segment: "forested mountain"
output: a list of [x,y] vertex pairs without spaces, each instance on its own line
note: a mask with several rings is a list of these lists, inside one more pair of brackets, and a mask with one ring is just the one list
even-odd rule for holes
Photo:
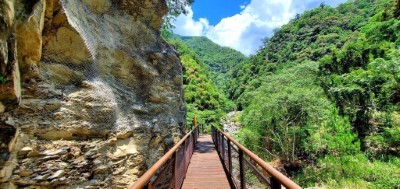
[[[271,38],[266,38],[264,47],[248,59],[236,60],[232,67],[226,74],[225,88],[229,96],[243,112],[241,119],[243,127],[236,137],[249,148],[268,161],[280,162],[281,168],[304,187],[321,186],[332,188],[400,188],[400,5],[400,0],[352,0],[335,8],[322,4],[317,8],[298,15],[287,24],[276,30]],[[185,42],[203,58],[226,55],[208,55],[208,49],[197,46],[201,38],[188,38]],[[219,65],[208,63],[216,72],[225,73],[229,67],[225,64]]]
[[[259,50],[257,54],[250,58],[247,62],[236,67],[231,72],[231,78],[238,78],[235,82],[230,84],[230,95],[235,98],[239,98],[244,91],[251,91],[259,86],[258,76],[265,75],[272,72],[283,63],[286,65],[289,63],[300,63],[306,60],[317,61],[326,55],[331,55],[333,51],[349,47],[349,43],[363,37],[366,38],[365,33],[366,28],[362,29],[372,17],[379,13],[385,14],[381,16],[388,16],[387,11],[383,11],[384,7],[389,6],[389,0],[357,0],[342,4],[335,8],[322,4],[316,9],[304,12],[302,15],[298,15],[286,25],[283,26],[274,33],[273,37],[265,39],[265,48]],[[394,24],[390,31],[385,31],[387,36],[391,32],[395,36],[396,27]],[[268,63],[282,63],[279,65],[273,65]],[[380,33],[379,28],[374,28],[378,31],[369,32],[376,32]],[[255,80],[252,79],[257,76]]]
[[270,160],[280,160],[288,172],[292,175],[304,186],[326,185],[331,187],[392,188],[400,187],[400,77],[400,38],[399,1],[381,0],[377,1],[357,0],[346,3],[334,8],[322,4],[319,8],[305,12],[277,30],[271,38],[266,40],[265,47],[256,54],[234,68],[229,73],[231,80],[229,92],[231,98],[235,99],[239,108],[244,110],[242,121],[244,126],[239,134],[239,139],[253,150]]
[[216,72],[225,73],[231,69],[231,68],[247,58],[241,53],[235,50],[228,47],[222,47],[205,37],[190,37],[180,36],[184,43],[190,48],[200,57],[204,60],[205,64],[207,64],[212,70]]
[[194,115],[197,116],[199,124],[210,126],[219,126],[221,117],[228,111],[232,110],[234,106],[233,102],[229,101],[219,88],[212,82],[211,71],[201,58],[179,39],[169,39],[170,43],[175,46],[180,55],[183,69],[183,79],[185,99],[187,108],[187,125],[192,125]]
[[243,61],[247,59],[243,54],[235,50],[228,47],[222,47],[205,37],[188,37],[184,36],[174,35],[173,38],[180,39],[191,49],[203,60],[205,64],[209,66],[211,71],[211,75],[213,76],[213,82],[224,92],[228,95],[227,91],[228,91],[228,84],[227,72],[237,65]]

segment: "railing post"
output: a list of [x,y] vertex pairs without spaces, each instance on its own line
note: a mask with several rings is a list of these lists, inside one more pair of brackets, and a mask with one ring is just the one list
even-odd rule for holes
[[215,128],[214,129],[214,139],[215,143],[217,139],[216,136],[217,138],[216,133],[217,132]]
[[191,155],[190,159],[191,159],[193,152],[194,152],[196,140],[195,133],[193,133],[192,136],[192,143],[190,147],[191,147],[191,152],[190,157]]
[[219,142],[218,135],[218,131],[214,132],[216,133],[215,136],[215,140],[217,153],[219,150]]
[[[187,157],[186,148],[187,139],[186,139],[183,146],[183,154],[184,152],[183,157],[183,168],[184,178],[186,174],[186,155]],[[190,137],[189,138],[190,140]]]
[[[220,154],[222,151],[222,145],[221,144],[223,144],[223,137],[224,137],[222,133],[220,133],[220,141],[221,139],[220,143]],[[221,153],[221,155],[222,155],[222,154]]]
[[[222,146],[224,143],[223,143],[224,142],[224,135],[221,133],[221,136],[220,139],[221,139],[221,143],[222,145],[219,145],[221,149],[220,150],[221,153],[222,153],[222,148],[224,147]],[[222,154],[221,154],[222,155]]]
[[275,178],[271,177],[270,180],[271,186],[270,184],[271,188],[272,189],[281,189],[281,185]]
[[221,156],[224,161],[225,159],[225,153],[224,142],[225,144],[224,140],[224,136],[220,137],[222,138],[221,153]]
[[214,131],[212,125],[211,127],[211,134],[212,140],[214,143]]
[[246,188],[245,177],[244,162],[243,152],[240,148],[239,151],[239,161],[240,177],[240,181],[241,189],[245,189]]
[[173,175],[174,173],[173,178],[174,188],[176,188],[177,184],[177,152],[175,152],[174,155],[174,171]]
[[231,176],[232,174],[232,163],[231,148],[231,143],[229,139],[228,141],[228,162],[229,166],[228,164],[229,168],[229,172]]
[[195,143],[197,143],[197,130],[194,130],[193,136],[195,139]]
[[221,153],[221,132],[220,134],[218,130],[217,136],[218,134],[218,152]]
[[213,143],[214,143],[214,131],[212,127],[211,128],[211,135]]
[[217,144],[216,140],[217,142],[217,131],[214,127],[214,139]]

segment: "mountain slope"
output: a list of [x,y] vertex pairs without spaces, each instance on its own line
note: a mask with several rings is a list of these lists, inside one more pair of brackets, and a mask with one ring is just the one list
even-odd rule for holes
[[204,61],[205,64],[210,67],[210,69],[212,72],[213,81],[227,96],[228,84],[229,80],[227,73],[230,70],[235,66],[239,64],[243,61],[247,59],[243,54],[235,50],[228,47],[223,47],[213,42],[209,39],[205,37],[191,37],[181,36],[175,35],[174,38],[180,39]]
[[238,107],[244,110],[241,120],[243,127],[238,134],[239,140],[265,159],[277,162],[304,187],[321,185],[333,188],[400,188],[400,139],[400,66],[399,62],[400,52],[400,25],[399,12],[400,0],[355,0],[339,5],[336,9],[323,4],[318,8],[303,13],[275,32],[274,36],[267,40],[264,48],[257,54],[237,65],[227,75],[231,78],[228,88],[230,98],[235,99]]
[[204,60],[205,64],[207,64],[213,71],[221,73],[225,73],[231,69],[234,66],[246,59],[246,57],[241,53],[235,50],[228,47],[223,47],[213,42],[206,37],[189,37],[181,36],[181,38],[187,46],[191,48],[200,57]]
[[234,104],[226,98],[217,86],[212,82],[211,71],[201,58],[179,39],[169,39],[169,43],[173,44],[179,53],[183,68],[183,79],[185,99],[187,108],[187,125],[192,125],[194,115],[196,115],[198,119],[198,123],[205,125],[208,129],[210,125],[219,126],[221,117],[226,114],[224,113],[234,108]]
[[261,49],[259,53],[253,56],[246,62],[235,67],[230,73],[230,78],[237,78],[235,83],[230,84],[229,93],[231,98],[236,99],[240,97],[244,91],[251,91],[258,87],[260,83],[257,79],[253,80],[256,76],[265,75],[273,72],[277,68],[283,65],[272,65],[267,63],[300,63],[306,60],[317,61],[326,55],[331,54],[334,49],[341,49],[350,40],[356,39],[360,32],[359,29],[366,24],[371,17],[382,10],[388,4],[388,0],[377,0],[373,1],[363,0],[357,0],[351,2],[342,4],[335,8],[328,6],[322,5],[318,8],[306,12],[297,16],[286,25],[277,30],[271,38],[266,38],[265,43],[265,48]]

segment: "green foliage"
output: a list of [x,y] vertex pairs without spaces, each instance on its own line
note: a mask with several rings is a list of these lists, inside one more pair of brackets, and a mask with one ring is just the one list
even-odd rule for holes
[[[355,57],[360,48],[371,53],[363,58],[347,58],[351,55],[339,56],[332,58],[328,57],[323,59],[321,67],[321,80],[327,95],[335,102],[339,109],[341,114],[349,116],[351,122],[354,128],[362,139],[363,149],[367,150],[376,155],[381,151],[384,155],[389,151],[381,149],[384,147],[392,148],[399,143],[384,143],[388,140],[378,140],[384,136],[390,141],[393,136],[387,133],[388,130],[392,130],[393,125],[388,117],[393,111],[400,111],[397,105],[400,101],[399,95],[400,87],[399,80],[400,82],[400,50],[396,50],[388,49],[376,54],[377,51],[371,51],[371,49],[377,48],[373,45],[364,45],[365,47],[345,48],[338,54],[350,54]],[[385,58],[378,58],[373,61],[369,60],[373,57],[380,57],[381,55]],[[341,57],[348,57],[343,60]],[[368,44],[367,41],[362,43]],[[363,140],[368,137],[367,141]],[[380,40],[385,42],[385,39]],[[370,43],[375,44],[375,41]]]
[[395,7],[393,13],[394,11],[394,17],[398,18],[399,16],[400,18],[400,0],[397,0]]
[[[266,160],[278,160],[289,175],[294,177],[303,187],[321,186],[331,188],[400,188],[400,39],[399,0],[355,0],[342,4],[335,8],[322,4],[318,8],[299,14],[286,25],[274,31],[274,35],[263,39],[264,46],[255,54],[246,59],[229,49],[223,49],[200,37],[190,38],[180,37],[205,60],[205,64],[197,56],[181,57],[185,65],[185,77],[189,117],[195,113],[210,117],[217,123],[219,116],[211,117],[219,108],[232,107],[223,97],[203,100],[198,94],[215,96],[213,81],[209,80],[201,85],[207,79],[214,79],[219,89],[223,89],[230,99],[234,99],[238,109],[244,111],[240,119],[243,126],[237,135],[239,141]],[[202,71],[200,67],[205,68],[207,64],[215,74]],[[207,73],[204,77],[195,73]],[[199,86],[207,91],[197,90]]]
[[166,1],[168,8],[168,13],[163,19],[163,24],[161,28],[161,35],[166,39],[170,37],[172,33],[172,29],[174,29],[174,25],[172,24],[175,20],[176,17],[181,14],[187,14],[187,12],[186,7],[191,5],[194,1],[195,0],[168,0]]
[[305,167],[296,179],[303,187],[312,186],[316,183],[320,183],[320,185],[330,188],[374,188],[378,189],[383,188],[400,188],[400,158],[391,157],[387,162],[378,161],[370,162],[366,157],[361,154],[356,155],[346,155],[342,156],[328,155],[326,157],[319,159],[316,164]]
[[229,82],[228,83],[228,97],[232,99],[237,99],[237,103],[239,110],[248,104],[247,99],[241,95],[253,91],[260,86],[262,82],[260,77],[257,76],[267,75],[272,73],[279,67],[275,64],[267,64],[266,60],[265,60],[264,56],[258,54],[252,56],[248,59],[239,64],[235,65],[228,73]]
[[348,120],[338,115],[335,108],[331,108],[332,111],[328,112],[318,125],[316,124],[310,127],[309,126],[310,135],[305,145],[309,154],[312,156],[322,157],[327,154],[332,155],[339,157],[341,156],[358,154],[360,151],[360,144],[358,140],[356,135],[351,131],[351,126]]
[[165,17],[164,15],[163,21],[163,25],[161,27],[161,34],[164,39],[166,39],[170,38],[173,32],[171,31],[173,30],[175,26],[172,24],[175,20],[175,16],[171,15],[166,15]]
[[185,37],[176,35],[174,38],[182,39],[184,43],[198,55],[202,59],[203,59],[205,64],[210,67],[212,79],[215,84],[224,92],[227,94],[227,89],[229,80],[231,80],[227,76],[227,72],[233,68],[236,65],[247,59],[242,53],[241,53],[233,49],[226,47],[222,47],[216,44],[207,38],[205,37]]
[[399,0],[356,0],[332,8],[323,4],[318,8],[305,12],[274,32],[274,36],[263,39],[264,47],[256,54],[236,65],[228,73],[228,93],[230,98],[235,99],[238,108],[244,110],[241,120],[243,127],[237,135],[241,142],[267,160],[281,160],[287,172],[305,187],[319,185],[331,188],[398,188],[400,183],[400,45]]
[[[245,126],[238,134],[241,141],[251,149],[258,152],[265,157],[269,159],[274,159],[278,158],[292,165],[307,155],[311,160],[326,154],[351,154],[359,151],[359,144],[357,141],[357,136],[350,131],[351,127],[348,121],[337,115],[336,110],[325,96],[323,90],[318,84],[317,76],[318,70],[318,64],[314,62],[307,62],[302,64],[286,69],[280,71],[272,75],[266,76],[263,80],[264,84],[255,91],[251,93],[247,93],[245,98],[258,99],[251,102],[245,110],[242,117],[242,121]],[[301,79],[298,75],[302,75]]]
[[247,58],[244,55],[237,51],[228,47],[222,47],[216,44],[207,38],[205,37],[187,37],[177,36],[184,41],[184,43],[203,59],[205,64],[209,66],[215,72],[221,73],[225,73],[233,67],[241,62]]
[[169,14],[174,16],[178,16],[180,14],[186,14],[187,12],[186,7],[189,6],[194,3],[195,0],[167,0],[167,4],[169,9]]
[[191,50],[180,40],[170,39],[169,42],[174,45],[179,53],[183,68],[183,72],[185,99],[187,107],[187,125],[192,125],[194,115],[197,115],[199,125],[200,124],[208,126],[219,126],[220,118],[225,114],[224,112],[234,109],[234,104],[227,99],[218,88],[214,85],[210,79],[210,71],[199,56]]
[[[276,31],[272,37],[264,39],[265,47],[259,50],[259,52],[248,60],[234,67],[228,76],[233,80],[229,85],[229,97],[233,99],[240,99],[241,95],[247,91],[252,91],[259,86],[260,81],[252,81],[258,80],[257,76],[271,74],[271,68],[267,67],[268,63],[301,63],[307,60],[317,61],[327,55],[331,55],[336,49],[341,49],[350,41],[354,41],[359,38],[360,28],[368,24],[369,18],[378,12],[382,11],[388,3],[388,0],[359,0],[342,4],[335,8],[326,5],[303,13]],[[357,51],[358,54],[343,54],[345,59],[359,59],[366,56],[363,51]],[[364,45],[360,42],[352,44],[347,44],[346,48],[355,48],[353,46]],[[237,103],[240,109],[243,107],[243,102],[240,100]],[[364,35],[364,39],[370,37]],[[393,30],[397,28],[393,26]]]
[[[258,133],[264,140],[258,140],[258,149],[268,145],[265,149],[273,158],[280,157],[287,161],[295,161],[299,155],[293,156],[292,152],[296,149],[296,153],[302,154],[304,150],[299,150],[301,143],[297,138],[301,140],[302,136],[295,136],[311,119],[320,117],[321,112],[316,109],[317,106],[328,107],[330,103],[317,96],[323,96],[323,92],[316,83],[317,64],[314,61],[306,64],[293,67],[280,73],[276,73],[272,75],[263,78],[263,85],[253,92],[246,93],[244,98],[249,99],[257,99],[250,102],[248,106],[245,110],[242,117],[242,121],[246,128]],[[296,75],[300,73],[304,74],[304,79],[298,79]]]
[[6,81],[6,79],[4,77],[0,76],[0,83],[5,83]]

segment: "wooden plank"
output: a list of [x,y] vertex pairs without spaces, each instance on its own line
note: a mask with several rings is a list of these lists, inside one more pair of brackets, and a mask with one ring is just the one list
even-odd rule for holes
[[216,189],[229,189],[230,186],[218,155],[213,143],[210,135],[201,135],[198,140],[195,151],[191,159],[182,188],[185,189],[207,189],[211,188]]

